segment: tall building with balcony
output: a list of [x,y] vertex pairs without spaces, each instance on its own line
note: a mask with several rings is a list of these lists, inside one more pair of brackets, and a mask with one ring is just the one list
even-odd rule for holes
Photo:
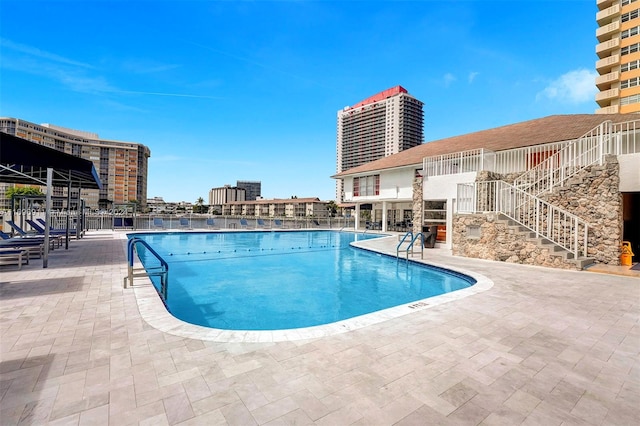
[[[337,112],[337,155],[336,169],[338,173],[399,152],[423,143],[424,135],[423,124],[424,120],[423,103],[408,93],[406,89],[401,86],[395,86],[372,96],[352,106],[343,109]],[[336,199],[339,203],[344,199],[343,188],[343,181],[339,178],[336,182]]]
[[596,16],[597,26],[596,35],[598,42],[596,46],[596,53],[599,58],[596,63],[596,69],[599,75],[596,79],[596,85],[599,91],[596,95],[596,101],[600,108],[594,111],[598,114],[629,113],[640,112],[640,0],[596,0],[598,8]]
[[[92,161],[104,188],[99,190],[83,189],[81,195],[85,201],[87,207],[94,209],[109,209],[118,204],[124,204],[136,200],[141,207],[145,207],[147,198],[147,185],[148,159],[150,155],[150,149],[144,145],[133,142],[126,142],[102,139],[95,133],[76,130],[48,124],[37,124],[20,119],[5,117],[0,117],[0,131],[70,154]],[[66,196],[66,188],[54,188],[54,196]],[[0,208],[8,208],[8,202],[5,197],[0,197]],[[0,193],[4,193],[8,184],[0,184]]]

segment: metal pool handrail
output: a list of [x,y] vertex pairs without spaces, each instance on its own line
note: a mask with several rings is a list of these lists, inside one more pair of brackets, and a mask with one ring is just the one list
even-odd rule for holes
[[[159,292],[164,302],[166,302],[168,295],[168,277],[169,267],[166,261],[144,240],[140,238],[134,237],[128,241],[127,251],[128,269],[128,274],[124,279],[124,288],[127,288],[127,278],[133,286],[133,278],[143,276],[160,276],[161,281]],[[133,266],[134,256],[133,256],[135,245],[139,243],[144,246],[159,260],[161,264],[159,268],[151,268],[148,270],[141,268],[135,269],[138,271],[146,271],[143,273],[134,274],[134,270]]]
[[[413,239],[413,233],[412,231],[408,231],[402,238],[398,244],[396,250],[396,256],[399,260],[399,251],[402,244],[403,244],[407,237],[411,236],[411,242]],[[411,243],[410,243],[407,249],[407,259],[408,257],[408,249],[411,245]]]
[[418,232],[413,238],[407,248],[407,254],[406,256],[408,261],[408,252],[411,247],[412,253],[413,256],[413,247],[415,242],[420,236],[421,240],[421,246],[420,244],[421,250],[421,259],[424,259],[423,255],[424,251],[424,244],[425,246],[424,236],[422,232]]

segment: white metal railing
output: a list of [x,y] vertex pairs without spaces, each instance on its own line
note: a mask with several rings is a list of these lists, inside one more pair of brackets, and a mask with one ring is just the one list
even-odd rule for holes
[[425,177],[438,176],[493,169],[493,159],[495,154],[491,151],[484,149],[476,149],[465,151],[423,158],[423,171]]
[[640,139],[638,135],[640,120],[635,120],[627,122],[614,124],[610,121],[604,122],[584,135],[580,138],[569,143],[540,162],[534,167],[529,169],[514,181],[515,186],[536,196],[552,190],[556,186],[561,186],[570,178],[588,166],[595,164],[603,164],[604,156],[610,154],[620,155],[640,152]]
[[464,184],[459,184],[457,196],[459,213],[482,213],[491,212],[500,213],[535,233],[537,237],[545,238],[572,253],[575,258],[587,255],[588,239],[588,223],[576,216],[537,197],[503,181],[489,181]]
[[565,140],[564,142],[556,142],[526,147],[506,150],[496,152],[495,167],[493,171],[501,174],[518,173],[522,173],[538,164],[541,161],[558,151],[562,149],[570,142]]
[[477,149],[423,158],[423,171],[425,177],[438,176],[485,170],[503,174],[514,173],[522,173],[563,148],[572,141],[564,141],[494,152],[486,149]]

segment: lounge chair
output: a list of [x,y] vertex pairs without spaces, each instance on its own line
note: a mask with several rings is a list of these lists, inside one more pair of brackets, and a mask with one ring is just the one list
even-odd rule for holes
[[[44,237],[35,236],[33,237],[11,237],[7,234],[1,231],[0,232],[0,249],[9,250],[14,250],[19,249],[26,250],[31,257],[36,258],[41,258],[44,252]],[[50,247],[52,251],[56,244],[56,239],[52,239],[50,242]]]
[[164,226],[163,219],[161,218],[153,218],[153,228],[156,229],[165,229]]
[[246,219],[242,218],[241,217],[240,222],[241,228],[248,228],[248,221]]
[[[27,219],[26,221],[38,234],[43,235],[45,234],[45,228],[44,228],[34,221],[32,220]],[[53,235],[66,235],[67,231],[58,229],[56,230],[50,228],[49,232],[50,236]]]
[[320,227],[320,225],[319,221],[314,219],[315,220],[312,220],[313,225],[316,227]]
[[286,228],[286,227],[280,219],[275,219],[274,222],[274,228]]
[[[20,237],[26,237],[33,238],[38,237],[42,238],[42,243],[44,243],[44,229],[42,229],[42,233],[29,233],[24,230],[12,221],[7,219],[6,223],[8,223],[16,233],[18,233]],[[50,233],[50,240],[51,248],[55,247],[55,242],[56,240],[59,247],[61,243],[62,234]],[[51,241],[55,241],[52,244]]]
[[206,220],[206,224],[207,228],[212,229],[218,229],[220,228],[216,226],[215,221],[213,218],[207,218]]
[[[37,218],[36,220],[43,228],[43,230],[45,225],[46,227],[46,221],[40,218]],[[49,230],[54,231],[66,232],[66,228],[53,228],[51,225]],[[70,232],[73,233],[77,232],[76,231],[76,229],[74,228],[70,228]]]
[[20,270],[23,264],[29,264],[29,253],[26,249],[20,248],[10,248],[0,247],[0,265],[17,265]]
[[263,228],[266,229],[271,228],[271,226],[266,224],[263,219],[259,218],[258,220],[257,218],[257,227]]
[[191,229],[189,221],[189,219],[185,217],[183,217],[179,219],[179,225],[181,229]]
[[[44,236],[38,235],[19,236],[13,237],[6,233],[0,230],[0,247],[5,247],[10,246],[14,247],[23,246],[33,246],[44,245]],[[52,238],[50,238],[50,249],[52,250],[56,247],[60,247],[61,243],[61,239],[55,236]]]

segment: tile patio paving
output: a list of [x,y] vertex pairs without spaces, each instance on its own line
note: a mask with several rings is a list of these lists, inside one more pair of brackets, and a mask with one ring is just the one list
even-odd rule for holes
[[[352,425],[636,425],[640,423],[640,278],[548,269],[452,257],[435,250],[425,252],[425,259],[474,271],[491,279],[495,285],[486,291],[343,334],[314,339],[273,343],[220,343],[172,335],[149,326],[141,316],[133,289],[122,289],[127,266],[123,240],[109,232],[90,232],[83,240],[72,242],[69,250],[52,251],[47,270],[37,259],[20,271],[12,267],[0,268],[0,425],[217,425],[287,424]],[[395,252],[393,246],[377,248]]]

